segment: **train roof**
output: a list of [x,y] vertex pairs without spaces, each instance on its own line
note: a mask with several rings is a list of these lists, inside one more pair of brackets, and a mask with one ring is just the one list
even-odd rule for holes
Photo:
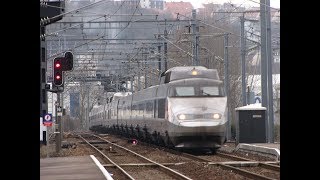
[[217,69],[209,69],[205,67],[201,66],[186,66],[184,67],[174,67],[169,69],[163,73],[161,75],[160,84],[167,83],[168,83],[172,81],[184,79],[193,78],[204,78],[209,79],[220,80],[219,77]]
[[164,72],[167,73],[173,71],[190,71],[194,69],[201,70],[205,70],[209,69],[203,66],[176,66],[178,67],[173,67],[169,69],[166,71]]
[[193,78],[190,78],[186,79],[181,79],[170,82],[168,83],[174,85],[179,85],[187,83],[188,84],[196,84],[194,85],[201,84],[211,84],[209,85],[216,84],[222,84],[223,82],[224,81],[213,79],[203,79]]
[[122,97],[127,96],[133,94],[130,92],[117,92],[113,94],[113,97]]
[[124,97],[131,95],[133,94],[130,92],[117,92],[113,94],[113,98],[112,99],[113,101],[121,98]]

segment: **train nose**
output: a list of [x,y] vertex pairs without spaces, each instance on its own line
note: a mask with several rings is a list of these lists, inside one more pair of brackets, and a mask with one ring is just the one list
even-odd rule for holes
[[220,125],[225,123],[226,119],[225,115],[226,107],[226,98],[221,98],[203,99],[203,101],[199,101],[199,99],[188,98],[188,99],[184,98],[184,99],[175,98],[173,99],[169,99],[168,108],[169,112],[169,121],[177,125],[182,126],[190,127],[209,126],[215,126]]
[[218,125],[223,124],[224,120],[224,118],[221,113],[215,112],[213,113],[194,114],[192,114],[178,113],[176,116],[177,121],[180,126],[194,127],[201,126],[214,126]]

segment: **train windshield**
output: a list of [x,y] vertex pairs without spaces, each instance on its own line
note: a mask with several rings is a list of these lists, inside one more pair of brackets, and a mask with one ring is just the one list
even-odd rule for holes
[[175,96],[193,96],[195,95],[195,91],[194,87],[177,87],[176,86],[175,91],[176,89]]
[[218,96],[220,95],[219,91],[219,87],[213,86],[209,87],[200,87],[200,95],[209,96]]
[[196,86],[198,87],[190,86],[176,86],[178,87],[173,87],[171,88],[169,93],[171,97],[190,96],[210,96],[219,97],[224,96],[223,90],[222,87],[218,86]]

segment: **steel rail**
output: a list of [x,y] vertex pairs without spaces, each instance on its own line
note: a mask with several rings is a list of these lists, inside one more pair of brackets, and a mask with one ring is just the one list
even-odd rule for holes
[[247,161],[251,161],[253,160],[241,157],[236,156],[223,153],[219,152],[216,152],[216,155],[226,158],[231,158],[236,160]]
[[[241,157],[231,155],[219,152],[216,153],[216,154],[222,157],[235,159],[236,160],[247,161],[251,161],[253,160]],[[280,166],[273,165],[261,162],[259,162],[259,166],[261,166],[261,167],[276,171],[280,172]]]
[[137,156],[154,164],[155,164],[171,173],[173,175],[179,178],[188,180],[192,180],[192,179],[178,172],[163,165],[153,161],[133,151],[131,151],[131,150],[116,144],[109,141],[103,138],[93,134],[89,134],[93,136],[94,136],[111,144],[122,149],[132,153]]
[[[140,164],[134,163],[130,163],[128,164],[119,164],[119,166],[158,166],[157,164],[149,163],[138,163]],[[161,163],[162,165],[169,166],[173,166],[185,164],[184,162],[179,162],[181,163]],[[102,166],[109,167],[113,167],[116,165],[110,164],[102,164]]]
[[85,139],[80,135],[78,135],[80,138],[93,148],[98,152],[105,158],[109,160],[108,161],[118,168],[118,169],[126,175],[129,179],[134,180],[134,178],[130,175],[123,169],[118,165],[115,163],[108,157],[102,152],[97,148],[90,143],[90,142]]
[[259,166],[272,170],[280,172],[280,166],[276,165],[268,164],[264,162],[260,162],[259,165]]
[[222,164],[217,164],[220,166],[224,168],[231,169],[235,171],[239,174],[243,175],[247,177],[252,178],[256,180],[273,180],[275,179],[264,176],[260,175],[259,174],[248,171],[238,168],[228,165]]
[[[199,157],[186,153],[181,153],[181,155],[186,156],[184,157],[190,158],[194,160],[196,160],[206,162],[210,165],[218,165],[223,167],[226,168],[234,170],[235,172],[246,177],[249,177],[254,179],[263,180],[269,180],[273,179],[271,178],[248,171],[235,167],[231,166],[231,164],[229,165],[222,162],[213,162],[210,160],[209,160]],[[229,155],[223,153],[219,153],[219,155],[230,158],[230,157],[235,159],[247,161],[253,161],[248,159],[235,156]],[[257,163],[259,163],[258,161]]]

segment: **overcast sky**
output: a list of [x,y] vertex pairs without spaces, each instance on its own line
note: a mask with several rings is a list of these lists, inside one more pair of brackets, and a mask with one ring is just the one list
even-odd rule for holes
[[[238,6],[245,7],[251,6],[252,7],[259,7],[260,5],[260,0],[166,0],[166,2],[178,2],[182,1],[187,2],[191,2],[195,9],[201,7],[201,4],[212,3],[210,2],[214,3],[221,4],[230,2]],[[280,8],[280,0],[270,0],[270,6],[274,8]]]

